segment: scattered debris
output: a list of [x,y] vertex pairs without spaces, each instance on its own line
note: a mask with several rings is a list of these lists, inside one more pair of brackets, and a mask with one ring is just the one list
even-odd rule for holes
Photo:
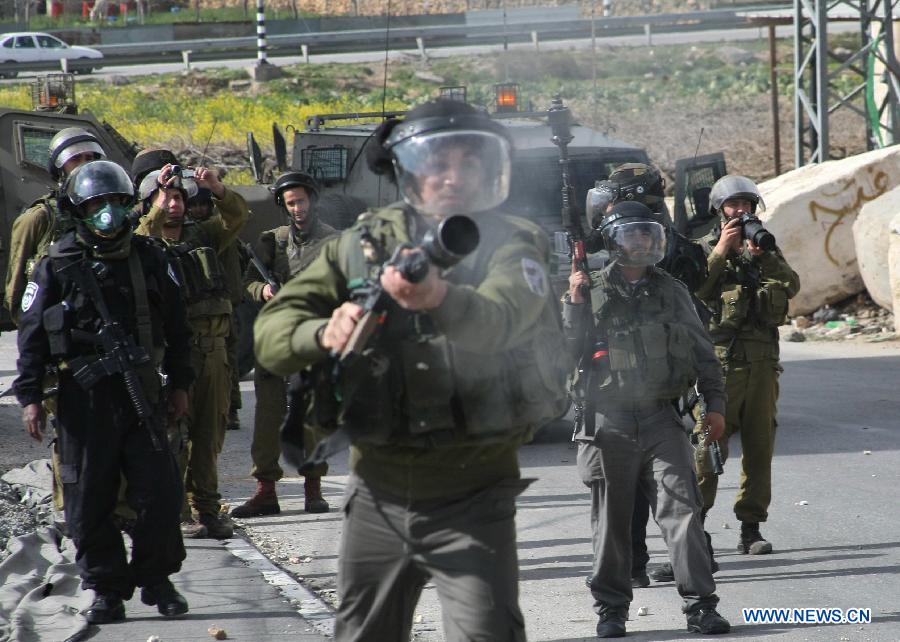
[[823,340],[829,341],[854,339],[862,336],[866,342],[880,342],[895,339],[893,314],[879,306],[864,292],[837,303],[823,306],[811,315],[794,317],[789,325],[781,326],[781,338],[786,341],[796,342]]
[[872,453],[872,451],[870,450],[864,450],[863,453],[865,455],[871,455]]
[[649,607],[643,606],[638,609],[638,615],[641,616],[646,616],[650,614],[650,610]]
[[809,502],[805,500],[801,500],[801,501],[795,503],[796,506],[805,506],[809,505]]
[[223,640],[227,639],[227,633],[225,629],[217,627],[211,627],[207,630],[210,636],[217,640]]

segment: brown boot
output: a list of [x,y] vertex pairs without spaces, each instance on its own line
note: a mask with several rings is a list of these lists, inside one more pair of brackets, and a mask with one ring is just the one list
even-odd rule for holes
[[305,512],[312,513],[324,513],[329,511],[329,505],[323,497],[321,493],[321,477],[317,476],[306,476],[304,485],[305,503]]
[[258,480],[255,494],[245,503],[235,508],[231,512],[231,516],[238,518],[243,518],[270,515],[281,513],[275,489],[275,481]]

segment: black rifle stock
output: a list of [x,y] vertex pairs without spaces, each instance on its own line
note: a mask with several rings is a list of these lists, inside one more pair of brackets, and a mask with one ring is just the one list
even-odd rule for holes
[[704,434],[704,442],[709,455],[714,474],[719,475],[723,474],[724,470],[722,453],[719,443],[710,439],[709,428],[706,422],[707,416],[707,411],[706,402],[704,396],[696,388],[696,394],[699,411],[699,417]]
[[161,444],[151,421],[154,414],[154,407],[148,400],[135,367],[150,364],[150,356],[144,348],[136,344],[134,340],[111,315],[98,285],[93,268],[85,258],[68,264],[62,270],[71,272],[72,277],[93,304],[101,318],[101,328],[94,334],[84,332],[80,335],[98,346],[102,354],[98,356],[82,356],[71,359],[68,363],[76,382],[85,390],[91,389],[99,380],[110,375],[121,374],[130,400],[138,417],[148,430],[154,450],[161,451]]
[[265,282],[269,285],[273,295],[278,292],[281,286],[272,274],[270,270],[266,267],[258,256],[249,242],[241,241],[242,245],[250,258],[251,262]]

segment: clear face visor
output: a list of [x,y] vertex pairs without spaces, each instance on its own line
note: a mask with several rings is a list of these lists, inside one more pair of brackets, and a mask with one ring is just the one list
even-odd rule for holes
[[611,255],[623,266],[630,267],[652,266],[658,263],[664,258],[666,249],[666,236],[664,226],[656,222],[643,220],[612,224],[603,230],[604,239]]
[[598,230],[604,217],[609,207],[616,199],[618,192],[618,187],[614,182],[607,180],[595,182],[595,187],[587,191],[585,210],[587,222],[590,227]]
[[60,170],[65,164],[65,163],[74,157],[85,153],[93,155],[95,160],[105,158],[105,153],[98,143],[90,141],[84,141],[67,146],[63,149],[56,158],[54,164]]
[[451,130],[413,136],[394,145],[391,149],[398,184],[404,201],[418,211],[428,215],[444,217],[454,214],[471,214],[491,209],[503,203],[508,196],[511,170],[509,142],[501,136],[490,132],[474,130]]

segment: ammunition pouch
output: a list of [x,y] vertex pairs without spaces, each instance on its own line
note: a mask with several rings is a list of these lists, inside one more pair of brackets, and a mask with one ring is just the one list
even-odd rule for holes
[[775,328],[786,323],[788,310],[788,297],[786,289],[777,283],[764,283],[756,292],[756,318],[762,327]]
[[717,324],[721,329],[730,330],[739,330],[747,321],[750,311],[750,297],[746,288],[740,284],[730,284],[721,290],[719,316]]
[[72,341],[70,329],[72,321],[66,305],[61,302],[46,309],[43,313],[43,323],[48,339],[51,357],[61,358],[71,353],[72,349]]
[[221,264],[214,250],[208,247],[202,247],[191,249],[185,245],[170,247],[173,267],[183,288],[185,299],[189,304],[202,299],[227,297],[224,275]]

